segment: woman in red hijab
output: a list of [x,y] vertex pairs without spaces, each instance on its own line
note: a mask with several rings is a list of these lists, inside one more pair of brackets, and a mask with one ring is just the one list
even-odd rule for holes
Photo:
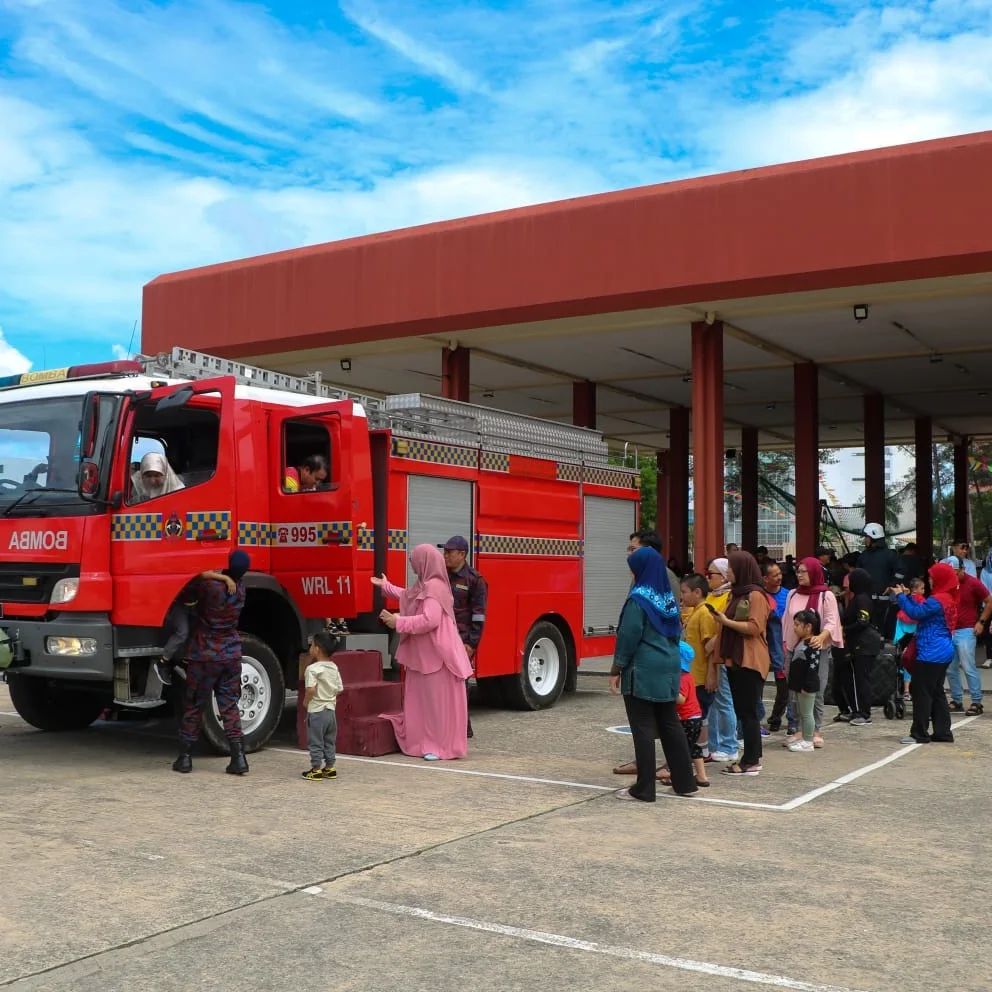
[[[798,587],[789,594],[782,622],[786,658],[791,658],[797,643],[794,622],[795,614],[807,609],[815,611],[820,618],[820,633],[809,642],[820,653],[820,662],[818,671],[820,688],[817,694],[814,706],[814,720],[815,728],[813,742],[815,748],[823,748],[822,730],[824,709],[824,689],[829,678],[832,647],[844,647],[843,631],[840,611],[835,595],[828,587],[823,565],[814,556],[801,559],[797,567]],[[795,739],[801,739],[801,735],[796,735]]]
[[[957,624],[958,594],[959,579],[951,565],[937,564],[929,568],[932,595],[921,603],[917,603],[904,585],[894,586],[891,591],[901,610],[917,623],[916,636],[917,651],[911,686],[913,705],[913,721],[909,736],[902,739],[902,743],[953,742],[949,705],[943,689],[947,668],[955,653],[952,636]],[[928,731],[932,719],[933,734]]]

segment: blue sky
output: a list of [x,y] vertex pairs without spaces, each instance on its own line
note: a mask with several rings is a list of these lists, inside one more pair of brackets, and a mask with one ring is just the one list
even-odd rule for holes
[[351,0],[257,4],[204,0],[172,2],[0,0],[0,373],[104,359],[127,350],[140,315],[140,286],[160,272],[423,222],[694,175],[992,128],[992,0],[907,0],[893,3],[687,0]]

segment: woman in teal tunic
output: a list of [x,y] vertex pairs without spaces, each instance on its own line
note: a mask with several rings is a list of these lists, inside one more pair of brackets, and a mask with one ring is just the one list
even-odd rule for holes
[[622,693],[634,742],[637,777],[634,785],[617,793],[618,798],[654,802],[656,797],[655,737],[660,738],[674,791],[681,796],[698,791],[686,736],[676,711],[681,671],[679,644],[681,625],[679,606],[671,589],[663,560],[655,550],[643,546],[629,556],[628,563],[634,576],[634,582],[621,613],[610,682],[611,692]]

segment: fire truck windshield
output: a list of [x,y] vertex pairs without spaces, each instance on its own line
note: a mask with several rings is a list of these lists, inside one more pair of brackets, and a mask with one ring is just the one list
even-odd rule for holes
[[[94,512],[93,504],[77,494],[77,477],[79,468],[80,428],[84,400],[83,396],[65,396],[0,403],[0,515],[32,516],[81,515]],[[102,433],[94,447],[97,452],[103,450],[110,418],[102,417],[97,429]]]

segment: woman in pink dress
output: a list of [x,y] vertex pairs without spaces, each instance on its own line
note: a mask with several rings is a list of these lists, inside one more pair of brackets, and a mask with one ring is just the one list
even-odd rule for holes
[[442,555],[436,547],[424,544],[413,549],[410,562],[418,581],[407,590],[394,585],[384,577],[372,579],[373,584],[382,588],[386,597],[400,600],[400,612],[396,614],[384,609],[379,616],[382,622],[402,635],[395,659],[405,668],[404,707],[401,715],[382,714],[393,723],[397,741],[403,753],[431,760],[460,758],[467,754],[467,700],[464,683],[472,674],[470,662],[456,627],[451,588]]

